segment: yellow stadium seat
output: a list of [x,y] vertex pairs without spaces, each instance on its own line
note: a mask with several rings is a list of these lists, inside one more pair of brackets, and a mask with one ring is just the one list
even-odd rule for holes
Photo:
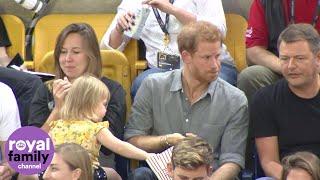
[[129,116],[129,112],[131,112],[131,98],[130,91],[131,85],[130,70],[130,66],[128,61],[126,57],[122,52],[114,50],[101,50],[102,66],[103,66],[102,71],[102,75],[114,80],[120,83],[126,92],[127,113],[127,117]]
[[45,54],[45,55],[40,62],[38,70],[41,72],[52,73],[50,74],[55,74],[55,68],[53,51],[51,51]]
[[[123,53],[115,50],[101,50],[102,66],[102,75],[116,81],[120,83],[126,92],[127,114],[127,118],[131,107],[131,102],[130,89],[131,85],[130,72],[130,67],[127,59]],[[55,72],[54,61],[53,51],[50,51],[43,57],[39,65],[39,71],[44,72],[50,73],[54,73]]]
[[234,58],[236,67],[238,71],[239,72],[246,67],[247,67],[246,61],[246,57],[245,36],[245,32],[247,27],[247,23],[246,19],[239,15],[235,14],[226,14],[225,17],[226,17],[227,29],[227,34],[225,39],[224,42],[226,45],[228,50],[233,58]]
[[[33,57],[34,65],[36,70],[39,71],[39,67],[40,61],[44,56],[48,52],[53,50],[56,42],[56,38],[63,28],[72,23],[76,23],[83,22],[90,24],[94,29],[96,33],[98,39],[100,42],[102,38],[109,25],[110,25],[115,15],[116,14],[51,14],[41,18],[38,22],[35,27],[34,36]],[[138,58],[138,46],[136,41],[131,41],[126,48],[124,52],[129,62],[136,62]],[[135,75],[134,72],[130,74]]]
[[1,17],[2,18],[4,23],[12,45],[8,48],[8,54],[10,57],[14,57],[18,52],[24,59],[25,55],[25,28],[24,24],[21,19],[16,16],[7,14],[2,14]]

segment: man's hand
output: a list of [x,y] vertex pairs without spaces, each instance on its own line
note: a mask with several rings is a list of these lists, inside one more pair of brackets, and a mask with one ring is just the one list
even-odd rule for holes
[[2,164],[4,165],[0,165],[0,179],[3,180],[10,180],[13,174],[13,172],[9,167],[7,164]]
[[186,135],[185,136],[179,133],[174,133],[172,134],[165,135],[167,136],[167,140],[169,144],[174,146],[175,145],[186,137],[194,137],[198,136],[192,133],[186,133]]
[[174,134],[170,134],[166,135],[166,139],[167,143],[168,143],[173,146],[175,145],[183,139],[186,137],[179,133],[172,133]]
[[168,1],[170,0],[145,0],[141,3],[146,4],[152,6],[154,8],[156,8],[165,13],[172,14],[173,14],[174,8],[174,6]]

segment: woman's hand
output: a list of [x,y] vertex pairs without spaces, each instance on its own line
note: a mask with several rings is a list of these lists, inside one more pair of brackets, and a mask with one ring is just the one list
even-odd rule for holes
[[134,19],[135,21],[135,17],[134,13],[130,12],[128,12],[124,14],[119,16],[117,20],[116,31],[122,34],[124,32],[122,31],[131,30],[131,27],[135,24]]
[[55,109],[59,111],[63,103],[64,99],[70,88],[72,84],[71,84],[67,78],[66,76],[64,79],[59,79],[54,81],[53,84],[53,94],[55,105]]

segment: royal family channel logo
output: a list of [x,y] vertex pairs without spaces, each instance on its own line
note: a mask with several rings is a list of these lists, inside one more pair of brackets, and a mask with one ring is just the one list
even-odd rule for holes
[[25,175],[37,174],[43,171],[48,167],[52,160],[54,152],[54,147],[51,139],[48,134],[39,128],[35,127],[28,126],[17,129],[15,132],[11,134],[6,143],[5,148],[5,152],[7,160],[10,166],[18,172]]

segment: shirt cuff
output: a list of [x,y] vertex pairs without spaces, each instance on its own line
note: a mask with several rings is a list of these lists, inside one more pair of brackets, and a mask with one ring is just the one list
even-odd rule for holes
[[223,153],[225,154],[221,154],[219,159],[220,163],[219,161],[220,166],[225,163],[231,162],[236,164],[240,166],[243,170],[245,166],[245,161],[243,156],[239,154],[233,153]]
[[124,138],[125,142],[126,141],[131,138],[135,136],[142,135],[147,135],[147,133],[143,131],[135,129],[125,129]]

